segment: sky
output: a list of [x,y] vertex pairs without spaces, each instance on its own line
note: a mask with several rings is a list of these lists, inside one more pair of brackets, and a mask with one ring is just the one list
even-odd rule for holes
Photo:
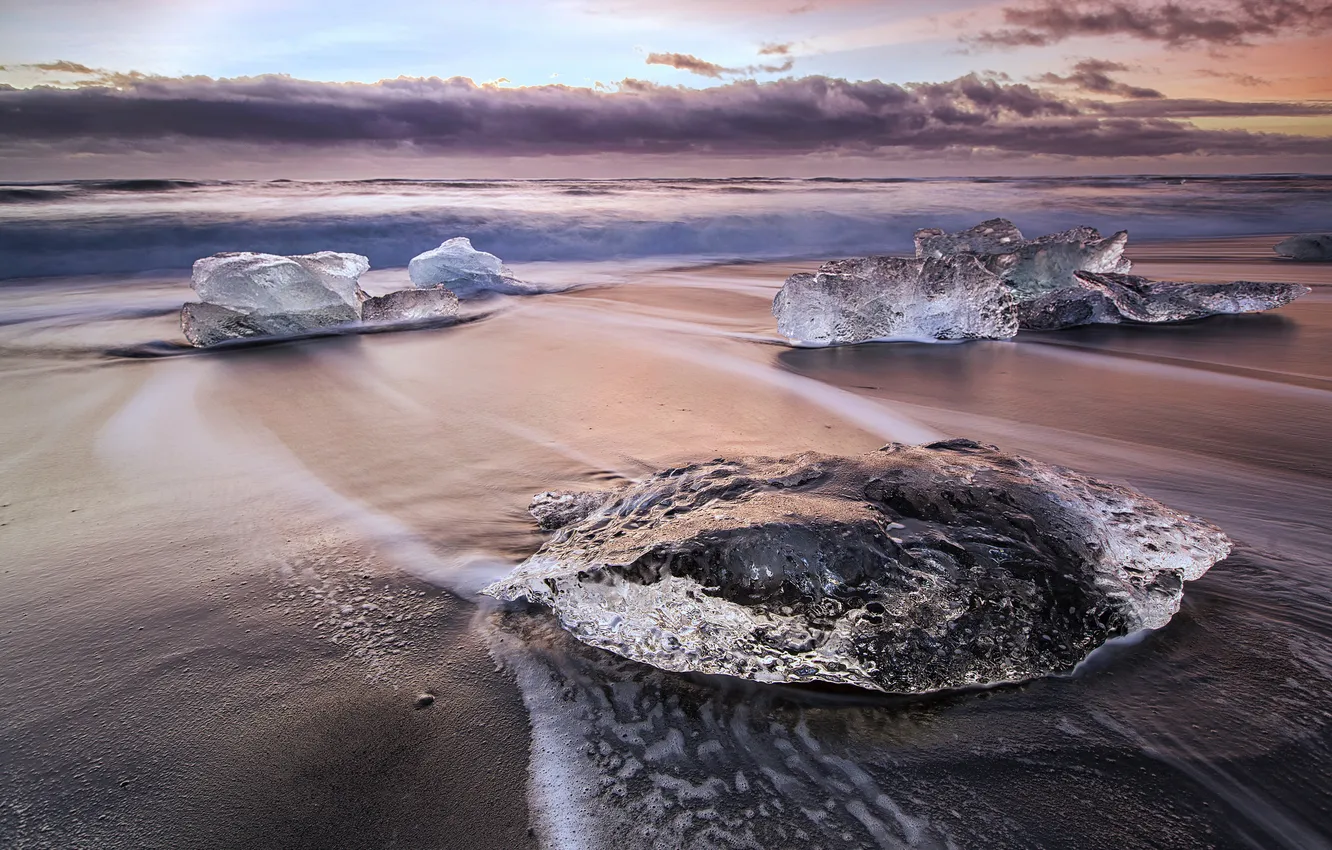
[[0,180],[128,176],[234,177],[859,175],[1332,171],[1332,0],[1215,0],[1189,4],[1151,0],[937,0],[928,4],[890,0],[498,0],[465,2],[390,0],[0,0]]

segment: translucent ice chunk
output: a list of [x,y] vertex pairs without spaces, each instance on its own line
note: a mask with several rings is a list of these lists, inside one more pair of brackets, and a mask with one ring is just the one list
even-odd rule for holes
[[241,252],[219,254],[196,261],[193,268],[192,286],[202,301],[243,313],[295,313],[321,310],[341,305],[350,308],[359,315],[358,280],[369,268],[369,260],[361,255],[330,252],[292,256]]
[[826,262],[815,274],[803,273],[790,276],[774,300],[773,309],[780,333],[795,341],[820,344],[844,344],[883,339],[924,340],[952,340],[1013,337],[1017,332],[1016,299],[1002,280],[982,267],[975,257],[965,255],[927,260],[881,257]]
[[1104,239],[1095,228],[1081,227],[1024,241],[1020,231],[1007,219],[991,219],[967,230],[950,234],[938,229],[924,229],[916,232],[916,251],[919,258],[974,254],[989,269],[1004,278],[1022,300],[1075,284],[1073,273],[1080,270],[1101,273],[1128,273],[1132,265],[1123,255],[1128,238],[1126,230]]
[[1021,301],[1075,284],[1074,273],[1080,271],[1099,273],[1127,273],[1131,268],[1131,262],[1123,256],[1128,239],[1127,230],[1103,239],[1095,229],[1081,227],[1021,243],[1013,252],[986,256],[984,261],[987,267],[1002,277],[1016,292]]
[[460,297],[466,298],[487,292],[510,294],[526,294],[534,290],[528,285],[516,279],[495,255],[475,250],[467,237],[456,237],[446,241],[436,248],[416,256],[409,262],[409,275],[414,285],[420,288],[428,288],[441,285],[453,291]]

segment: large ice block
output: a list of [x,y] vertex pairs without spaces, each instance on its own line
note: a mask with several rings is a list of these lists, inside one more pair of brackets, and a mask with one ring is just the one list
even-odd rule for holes
[[720,459],[673,468],[598,496],[543,494],[533,506],[544,527],[559,529],[538,552],[483,592],[504,601],[524,599],[548,607],[568,631],[586,643],[666,670],[724,674],[773,683],[824,681],[902,694],[1011,681],[1068,671],[1109,639],[1167,624],[1180,605],[1184,586],[1230,552],[1229,540],[1215,527],[1127,489],[962,439],[921,446],[892,445],[858,458],[809,453],[785,458]]
[[777,295],[772,308],[782,334],[792,340],[814,344],[845,344],[876,340],[954,340],[1013,337],[1018,330],[1015,295],[1001,279],[984,268],[972,255],[927,259],[877,257],[832,261],[821,266],[817,272],[791,275]]
[[193,267],[192,286],[202,301],[247,314],[294,313],[327,309],[340,305],[349,307],[359,316],[358,280],[369,268],[369,259],[360,255],[325,251],[307,255],[286,256],[248,252],[222,253],[196,261]]

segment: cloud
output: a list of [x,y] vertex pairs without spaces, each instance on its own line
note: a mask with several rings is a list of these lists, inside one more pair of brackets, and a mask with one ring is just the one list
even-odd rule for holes
[[721,65],[704,60],[689,54],[669,53],[651,53],[647,56],[646,64],[653,65],[663,65],[707,77],[719,79],[724,74],[736,73],[734,69],[729,69]]
[[791,70],[794,65],[794,58],[788,57],[778,64],[760,64],[741,67],[726,67],[689,54],[669,53],[651,53],[647,56],[646,65],[663,65],[710,78],[719,79],[724,76],[749,76],[758,73],[779,73]]
[[1064,76],[1048,73],[1035,77],[1034,81],[1055,85],[1067,85],[1089,93],[1111,95],[1133,99],[1153,99],[1165,97],[1162,93],[1153,89],[1133,86],[1114,79],[1108,74],[1130,70],[1127,65],[1107,60],[1085,59],[1074,65],[1072,73]]
[[793,68],[795,61],[794,57],[788,57],[781,62],[774,65],[770,64],[766,65],[748,66],[746,70],[752,74],[756,68],[760,71],[767,73],[780,73],[788,71]]
[[30,64],[0,65],[0,72],[14,71],[19,70],[36,71],[50,73],[70,73],[80,75],[99,75],[104,72],[78,63],[62,60],[58,60],[54,62]]
[[1076,37],[1103,37],[1120,35],[1177,46],[1203,44],[1217,46],[1248,44],[1254,38],[1314,34],[1332,29],[1332,4],[1322,0],[1216,0],[1210,3],[1153,2],[1149,0],[1040,0],[1026,5],[1005,7],[1002,12],[1006,28],[984,32],[968,41],[982,46],[999,47],[1045,46]]
[[[191,148],[207,158],[210,146],[250,145],[269,153],[280,150],[407,150],[431,155],[510,156],[674,153],[707,156],[760,156],[835,152],[862,155],[885,151],[1032,154],[1078,157],[1124,157],[1181,154],[1325,154],[1326,138],[1200,129],[1174,119],[1186,114],[1224,114],[1204,101],[1136,101],[1120,105],[1068,100],[1023,84],[1007,84],[973,75],[945,82],[899,85],[876,81],[856,82],[817,76],[760,83],[749,79],[697,90],[626,79],[613,92],[561,85],[514,87],[477,84],[468,79],[402,78],[371,84],[313,82],[280,75],[226,79],[149,77],[119,74],[117,85],[0,90],[0,150],[26,152],[132,151]],[[1277,105],[1247,104],[1233,114],[1293,114]]]
[[789,55],[794,46],[794,42],[787,42],[783,43],[765,43],[759,48],[758,55],[779,55],[784,56]]
[[59,59],[57,62],[35,64],[22,67],[49,72],[59,72],[86,75],[93,75],[98,74],[97,70],[81,64]]

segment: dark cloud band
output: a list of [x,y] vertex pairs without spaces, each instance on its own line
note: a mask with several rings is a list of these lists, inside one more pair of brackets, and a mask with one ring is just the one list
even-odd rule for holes
[[[125,75],[83,88],[0,89],[0,143],[11,149],[54,144],[65,150],[150,149],[165,143],[249,143],[271,147],[399,146],[423,152],[477,155],[559,155],[613,153],[679,153],[757,155],[838,152],[862,154],[892,149],[930,152],[952,150],[1101,157],[1183,154],[1325,154],[1326,140],[1289,135],[1203,130],[1173,119],[1196,114],[1293,114],[1278,104],[1229,104],[1230,112],[1199,112],[1209,103],[1155,99],[1120,105],[1068,100],[1027,86],[970,76],[942,83],[903,85],[812,77],[764,83],[742,81],[699,90],[625,80],[613,93],[566,86],[506,88],[460,80],[401,78],[373,84],[322,83],[277,76],[230,79],[149,77]],[[1328,106],[1304,105],[1323,115]]]

